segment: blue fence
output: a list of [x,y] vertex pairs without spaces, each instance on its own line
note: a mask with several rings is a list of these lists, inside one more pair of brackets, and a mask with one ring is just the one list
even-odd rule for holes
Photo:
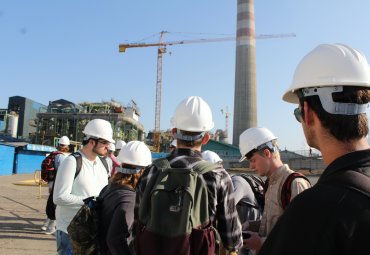
[[35,170],[40,170],[41,164],[46,155],[46,152],[36,151],[20,150],[17,154],[16,164],[16,168],[15,173],[20,174],[34,173]]
[[13,174],[13,166],[14,162],[15,148],[11,146],[1,145],[0,146],[0,175],[9,175]]
[[42,160],[45,158],[46,154],[56,150],[54,147],[28,144],[22,147],[20,146],[16,147],[11,145],[0,144],[0,175],[23,174],[34,173],[34,171],[40,169]]
[[[52,151],[57,150],[53,147],[29,144],[23,147],[16,147],[0,144],[0,175],[25,174],[34,173],[35,170],[40,170],[41,164],[46,155]],[[152,153],[153,160],[155,159],[164,157],[168,155],[168,153]]]

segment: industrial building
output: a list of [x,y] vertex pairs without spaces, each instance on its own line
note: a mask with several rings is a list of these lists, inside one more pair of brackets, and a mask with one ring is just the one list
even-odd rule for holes
[[144,140],[144,127],[139,121],[140,111],[136,104],[132,101],[126,108],[116,101],[112,101],[97,103],[84,102],[77,105],[63,99],[49,102],[46,112],[37,114],[37,128],[38,132],[34,138],[34,143],[45,145],[54,145],[56,139],[64,135],[68,136],[73,141],[82,141],[83,135],[82,131],[87,123],[93,119],[103,119],[109,121],[112,126],[115,140],[119,139],[128,141],[133,140]]
[[36,127],[34,123],[37,113],[46,109],[46,106],[42,104],[27,98],[19,96],[9,97],[8,105],[8,109],[2,111],[1,114],[2,126],[4,127],[5,133],[14,138],[29,140],[32,135],[36,133]]
[[43,105],[21,96],[9,97],[9,102],[8,109],[2,109],[0,112],[0,133],[6,134],[12,137],[22,139],[30,143],[51,146],[55,146],[56,140],[62,136],[67,135],[76,146],[82,139],[83,135],[82,131],[88,121],[98,118],[107,120],[111,123],[114,133],[114,139],[119,139],[128,141],[133,140],[144,140],[144,126],[139,122],[140,110],[133,100],[126,107],[113,100],[99,103],[93,102],[85,102],[78,104],[73,103],[64,99],[49,102],[48,106]]

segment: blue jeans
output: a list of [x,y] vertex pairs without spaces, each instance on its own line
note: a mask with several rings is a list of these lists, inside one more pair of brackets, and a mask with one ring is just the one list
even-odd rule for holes
[[71,240],[68,234],[62,231],[58,230],[57,229],[56,234],[57,250],[57,254],[60,255],[72,255],[72,251]]

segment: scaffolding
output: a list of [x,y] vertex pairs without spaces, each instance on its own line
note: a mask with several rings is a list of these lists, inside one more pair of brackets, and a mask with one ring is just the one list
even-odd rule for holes
[[[111,123],[113,130],[113,139],[119,139],[127,141],[136,140],[143,140],[144,136],[144,129],[142,124],[136,119],[131,116],[126,114],[126,110],[130,110],[130,109],[115,101],[95,102],[84,102],[80,104],[75,104],[61,99],[61,100],[50,102],[46,112],[41,112],[37,114],[37,119],[35,122],[37,130],[32,138],[34,143],[44,145],[55,146],[55,140],[63,136],[68,136],[73,141],[82,141],[83,137],[83,133],[82,132],[85,126],[90,120],[100,118],[108,121]],[[136,110],[127,112],[138,112]]]

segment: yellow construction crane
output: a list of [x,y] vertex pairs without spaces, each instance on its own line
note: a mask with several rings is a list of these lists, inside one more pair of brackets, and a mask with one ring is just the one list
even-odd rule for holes
[[[235,41],[236,37],[235,36],[219,38],[212,38],[189,40],[173,41],[163,42],[163,34],[170,32],[164,31],[159,32],[159,43],[131,43],[119,44],[119,52],[125,52],[127,48],[132,48],[147,47],[158,46],[157,55],[157,70],[156,91],[155,114],[155,127],[153,132],[154,136],[153,138],[155,151],[159,152],[160,146],[160,117],[161,113],[162,79],[162,60],[163,56],[166,52],[166,47],[176,45],[186,44],[205,43],[214,42]],[[269,39],[274,38],[293,37],[297,36],[293,33],[287,34],[276,34],[268,35],[268,34],[256,36],[256,39]]]

